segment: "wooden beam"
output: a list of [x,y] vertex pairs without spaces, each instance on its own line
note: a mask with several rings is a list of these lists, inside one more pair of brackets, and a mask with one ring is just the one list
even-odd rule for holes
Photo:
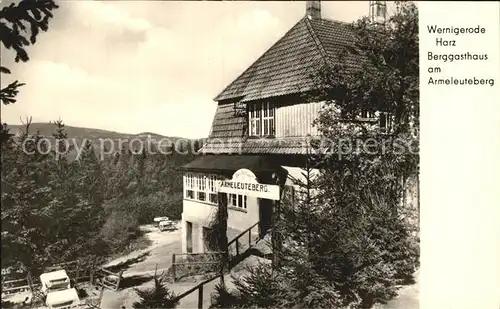
[[176,253],[172,254],[172,270],[173,282],[177,281],[176,280],[176,254],[174,254]]
[[200,285],[198,291],[198,309],[202,309],[203,305],[203,285]]
[[225,269],[229,266],[228,259],[228,249],[227,226],[227,220],[228,216],[227,207],[227,193],[218,192],[218,208],[217,212],[219,227],[217,228],[219,233],[218,238],[219,251],[223,252],[221,258],[221,262],[220,273],[222,278],[221,283],[224,287],[224,281],[223,277]]

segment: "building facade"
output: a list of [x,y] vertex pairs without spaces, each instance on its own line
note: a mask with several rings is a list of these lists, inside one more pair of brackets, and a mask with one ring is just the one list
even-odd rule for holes
[[[307,94],[316,88],[310,75],[337,61],[338,48],[354,44],[355,37],[344,23],[321,18],[320,1],[307,1],[305,17],[300,20],[280,39],[218,95],[215,99],[218,103],[209,137],[200,151],[202,155],[184,167],[184,196],[182,220],[182,252],[202,252],[206,250],[203,239],[209,225],[217,210],[217,181],[230,179],[236,170],[245,169],[251,171],[258,182],[293,187],[295,178],[303,178],[302,173],[309,150],[309,139],[320,135],[313,123],[324,103],[308,99]],[[228,240],[232,239],[238,234],[258,222],[265,226],[271,220],[273,201],[246,196],[228,194]],[[381,8],[372,8],[377,5],[374,0],[369,10],[385,16],[385,3],[377,1]],[[347,62],[353,66],[358,65],[354,58]]]

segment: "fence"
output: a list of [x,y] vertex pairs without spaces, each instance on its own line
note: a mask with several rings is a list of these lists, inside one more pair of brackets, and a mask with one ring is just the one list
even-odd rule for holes
[[2,280],[2,291],[1,295],[3,299],[13,294],[27,292],[31,291],[28,276],[24,278],[13,280],[3,280],[3,277]]
[[[209,252],[205,253],[172,254],[172,276],[174,281],[191,274],[202,274],[218,273],[176,297],[174,301],[178,301],[198,290],[198,308],[202,309],[204,286],[218,278],[223,279],[221,259],[223,252]],[[75,261],[72,262],[64,263],[54,266],[48,267],[45,271],[52,271],[61,269],[65,269],[69,276],[77,283],[87,280],[91,283],[101,287],[101,292],[97,304],[87,303],[81,305],[81,307],[90,308],[98,308],[104,289],[118,290],[123,276],[123,270],[116,273],[100,267],[96,270],[90,266],[81,266]],[[255,230],[259,231],[259,221],[241,233],[228,243],[229,263],[229,270],[248,254],[250,248],[261,239],[255,236]],[[30,284],[35,285],[39,285],[34,280],[28,272],[26,278],[4,281],[2,275],[2,296],[26,291],[30,291]]]
[[[92,285],[96,285],[100,287],[112,290],[118,290],[123,276],[123,270],[116,273],[110,271],[103,268],[96,269],[89,265],[82,265],[75,261],[67,262],[45,268],[44,272],[49,272],[64,269],[75,285],[78,286],[79,284],[88,282]],[[38,290],[41,285],[39,278],[29,272],[21,274],[17,273],[17,277],[22,276],[22,278],[9,280],[5,280],[8,275],[2,275],[2,292],[1,294],[2,298],[7,298],[15,294],[26,293],[37,294],[33,291]],[[34,297],[38,295],[33,295]]]
[[[249,249],[260,240],[260,237],[255,237],[252,233],[256,228],[259,232],[259,221],[241,233],[228,243],[229,261],[229,270],[245,257],[246,254],[250,251]],[[222,265],[220,262],[213,262],[218,268],[220,272],[219,274],[215,275],[176,297],[173,301],[179,301],[196,291],[198,291],[197,309],[203,309],[204,286],[219,277],[222,283],[224,280],[224,275]],[[174,254],[172,258],[172,266],[174,282],[176,277],[176,265],[180,265],[181,263],[176,262],[176,254]],[[240,245],[246,243],[240,240],[244,237],[248,240],[244,249]],[[220,258],[223,252],[213,252],[209,254],[216,254],[221,262]],[[191,253],[189,254],[181,254],[186,256],[195,255],[202,255],[207,253],[195,254]],[[188,262],[187,264],[192,264],[192,262]],[[235,252],[235,255],[231,254]]]
[[73,281],[77,285],[84,282],[88,282],[93,284],[93,279],[94,267],[91,265],[83,265],[75,261],[68,262],[62,263],[52,266],[45,268],[45,272],[49,272],[64,269],[68,275]]
[[197,275],[208,274],[218,272],[220,272],[222,260],[221,258],[223,253],[221,252],[207,252],[205,253],[195,253],[173,254],[172,257],[172,267],[171,269],[172,279],[174,282],[183,277]]
[[80,264],[76,261],[72,261],[70,262],[62,263],[54,266],[46,267],[45,272],[55,271],[57,270],[64,269],[68,275],[73,281],[77,285],[83,282],[88,282],[92,285],[96,285],[108,289],[118,291],[120,282],[123,276],[123,270],[117,273],[113,272],[101,267],[96,269],[95,266],[89,265],[84,265]]
[[111,290],[118,291],[120,283],[123,278],[124,269],[117,273],[112,272],[103,268],[99,268],[97,271],[93,272],[90,276],[90,280],[91,284],[95,284],[98,286]]
[[50,272],[58,270],[64,269],[68,275],[73,281],[77,285],[83,282],[88,282],[92,285],[96,285],[107,289],[114,290],[118,290],[121,279],[123,274],[123,270],[117,273],[113,272],[101,267],[96,269],[95,266],[91,265],[81,264],[76,261],[72,261],[59,264],[45,268],[45,272]]

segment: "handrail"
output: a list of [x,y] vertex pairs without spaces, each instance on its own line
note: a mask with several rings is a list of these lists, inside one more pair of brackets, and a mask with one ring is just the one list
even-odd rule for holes
[[198,302],[197,307],[198,309],[202,309],[203,307],[203,287],[204,285],[209,283],[218,278],[222,278],[220,279],[222,280],[223,275],[219,274],[202,282],[194,287],[183,293],[177,296],[173,299],[172,298],[172,302],[178,302],[195,291],[198,290]]
[[177,262],[174,264],[179,265],[205,265],[220,264],[220,262],[218,261],[209,261],[205,262],[195,262],[179,263]]
[[202,255],[219,254],[223,254],[223,252],[221,251],[208,251],[210,252],[196,253],[176,253],[176,255],[181,256],[179,255],[190,256],[197,256]]
[[175,297],[173,300],[178,301],[190,294],[199,288],[199,287],[209,283],[216,279],[221,277],[221,275],[219,274],[202,282],[185,292]]
[[229,246],[235,242],[236,242],[236,240],[240,238],[253,228],[259,224],[260,223],[259,221],[257,222],[238,235],[232,240],[229,243],[228,241],[228,246]]
[[[208,283],[209,283],[218,278],[223,279],[224,274],[218,274],[202,282],[190,289],[175,297],[172,301],[177,302],[189,295],[198,289],[198,309],[202,309],[203,301],[203,286]],[[255,226],[259,225],[260,222],[257,222],[251,226],[241,233],[228,243],[228,249],[231,244],[235,243],[242,237],[251,231]],[[212,253],[222,253],[217,251],[215,252],[209,252]],[[249,241],[249,248],[251,247],[251,243]],[[172,263],[175,264],[175,257]],[[196,253],[192,255],[200,254],[201,253]],[[190,253],[185,255],[191,255]],[[237,252],[237,256],[239,255]]]

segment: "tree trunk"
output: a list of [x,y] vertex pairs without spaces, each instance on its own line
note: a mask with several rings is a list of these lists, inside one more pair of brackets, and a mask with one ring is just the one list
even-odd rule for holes
[[[218,218],[218,222],[217,233],[218,241],[217,241],[219,249],[222,253],[221,260],[221,278],[223,278],[224,272],[229,266],[228,240],[227,235],[227,220],[228,216],[227,207],[227,194],[218,192],[218,210],[217,214]],[[223,279],[220,280],[223,281]]]

